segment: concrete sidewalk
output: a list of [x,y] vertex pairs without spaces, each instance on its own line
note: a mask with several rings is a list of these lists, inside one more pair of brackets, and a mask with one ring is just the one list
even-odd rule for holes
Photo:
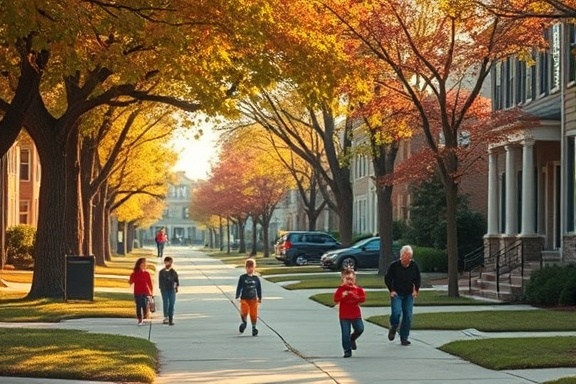
[[[194,250],[168,247],[165,254],[175,257],[174,265],[181,278],[181,287],[176,304],[175,327],[161,325],[161,300],[157,300],[159,312],[155,314],[151,326],[137,327],[135,319],[87,319],[66,321],[48,326],[66,329],[79,329],[95,332],[120,334],[147,338],[156,343],[161,352],[161,367],[156,383],[377,383],[458,383],[497,384],[536,383],[576,374],[576,369],[560,369],[505,371],[491,371],[439,351],[437,347],[450,341],[483,337],[499,337],[503,334],[484,334],[474,330],[456,331],[413,331],[411,335],[412,346],[402,348],[398,340],[390,343],[387,339],[387,330],[365,322],[366,331],[358,341],[358,349],[350,359],[343,359],[336,309],[323,306],[306,299],[315,292],[290,291],[262,279],[264,299],[260,308],[259,337],[251,337],[250,328],[242,336],[238,332],[239,317],[234,295],[237,279],[244,269],[233,268]],[[41,383],[70,384],[79,382],[64,380],[0,378],[1,384]],[[387,308],[363,308],[365,318],[374,314],[387,314]],[[426,307],[416,307],[415,312],[424,311]],[[486,308],[466,306],[466,310]],[[546,336],[551,335],[547,333],[529,336]],[[497,306],[489,306],[491,310],[498,310]],[[513,333],[517,337],[526,335]]]

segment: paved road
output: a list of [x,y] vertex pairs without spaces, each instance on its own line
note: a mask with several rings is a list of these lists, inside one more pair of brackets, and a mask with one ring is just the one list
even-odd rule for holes
[[[319,305],[307,299],[311,292],[287,291],[279,285],[263,281],[264,300],[260,308],[259,337],[252,337],[249,331],[242,335],[238,333],[239,315],[233,296],[237,279],[243,270],[226,265],[198,251],[175,247],[166,249],[166,254],[175,257],[174,265],[182,279],[176,305],[175,327],[161,325],[161,313],[156,313],[151,326],[137,327],[134,319],[87,319],[67,321],[52,326],[65,329],[83,329],[88,331],[129,335],[147,338],[157,344],[161,352],[161,368],[156,382],[161,384],[188,383],[316,383],[320,384],[349,383],[444,383],[507,384],[537,383],[569,375],[576,375],[576,369],[524,370],[520,371],[493,371],[479,367],[442,352],[437,347],[451,340],[498,336],[485,334],[472,330],[458,331],[413,331],[411,337],[413,344],[408,347],[400,346],[399,340],[388,342],[385,329],[366,323],[366,332],[358,341],[358,349],[351,359],[343,359],[339,338],[339,327],[336,310]],[[0,378],[0,384],[42,383],[59,384],[79,382],[59,380]],[[364,315],[368,316],[384,310],[365,308]],[[417,306],[416,312],[427,310]],[[488,307],[496,311],[498,306]]]

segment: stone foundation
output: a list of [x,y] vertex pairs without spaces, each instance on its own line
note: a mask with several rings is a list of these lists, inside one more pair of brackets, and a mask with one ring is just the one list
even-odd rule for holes
[[564,235],[563,239],[562,256],[562,261],[567,264],[572,263],[576,263],[576,235]]

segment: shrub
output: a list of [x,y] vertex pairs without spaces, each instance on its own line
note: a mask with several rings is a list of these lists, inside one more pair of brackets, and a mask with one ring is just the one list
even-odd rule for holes
[[395,220],[392,227],[393,239],[396,240],[402,239],[406,237],[409,232],[410,228],[406,221],[402,220]]
[[525,295],[526,301],[531,304],[548,306],[565,305],[574,305],[569,303],[575,301],[576,289],[576,268],[574,265],[564,266],[554,266],[546,267],[540,270],[533,272],[526,286]]
[[17,225],[8,228],[6,232],[6,241],[7,263],[12,265],[18,269],[33,269],[34,263],[34,258],[33,260],[36,233],[36,229],[34,227],[27,225]]
[[447,254],[446,250],[439,250],[434,248],[426,247],[413,246],[414,254],[414,260],[418,265],[421,272],[446,272],[448,268],[448,263]]

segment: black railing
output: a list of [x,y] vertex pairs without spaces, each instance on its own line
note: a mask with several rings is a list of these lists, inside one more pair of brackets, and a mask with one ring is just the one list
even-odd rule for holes
[[468,272],[468,281],[470,292],[472,288],[472,276],[474,271],[478,271],[479,278],[485,270],[494,271],[496,276],[496,289],[498,296],[500,293],[500,280],[501,276],[507,273],[510,285],[512,281],[512,273],[515,269],[520,268],[521,281],[523,286],[524,276],[524,259],[523,242],[519,240],[485,257],[484,251],[484,247],[477,248],[463,257],[463,268],[464,272]]

